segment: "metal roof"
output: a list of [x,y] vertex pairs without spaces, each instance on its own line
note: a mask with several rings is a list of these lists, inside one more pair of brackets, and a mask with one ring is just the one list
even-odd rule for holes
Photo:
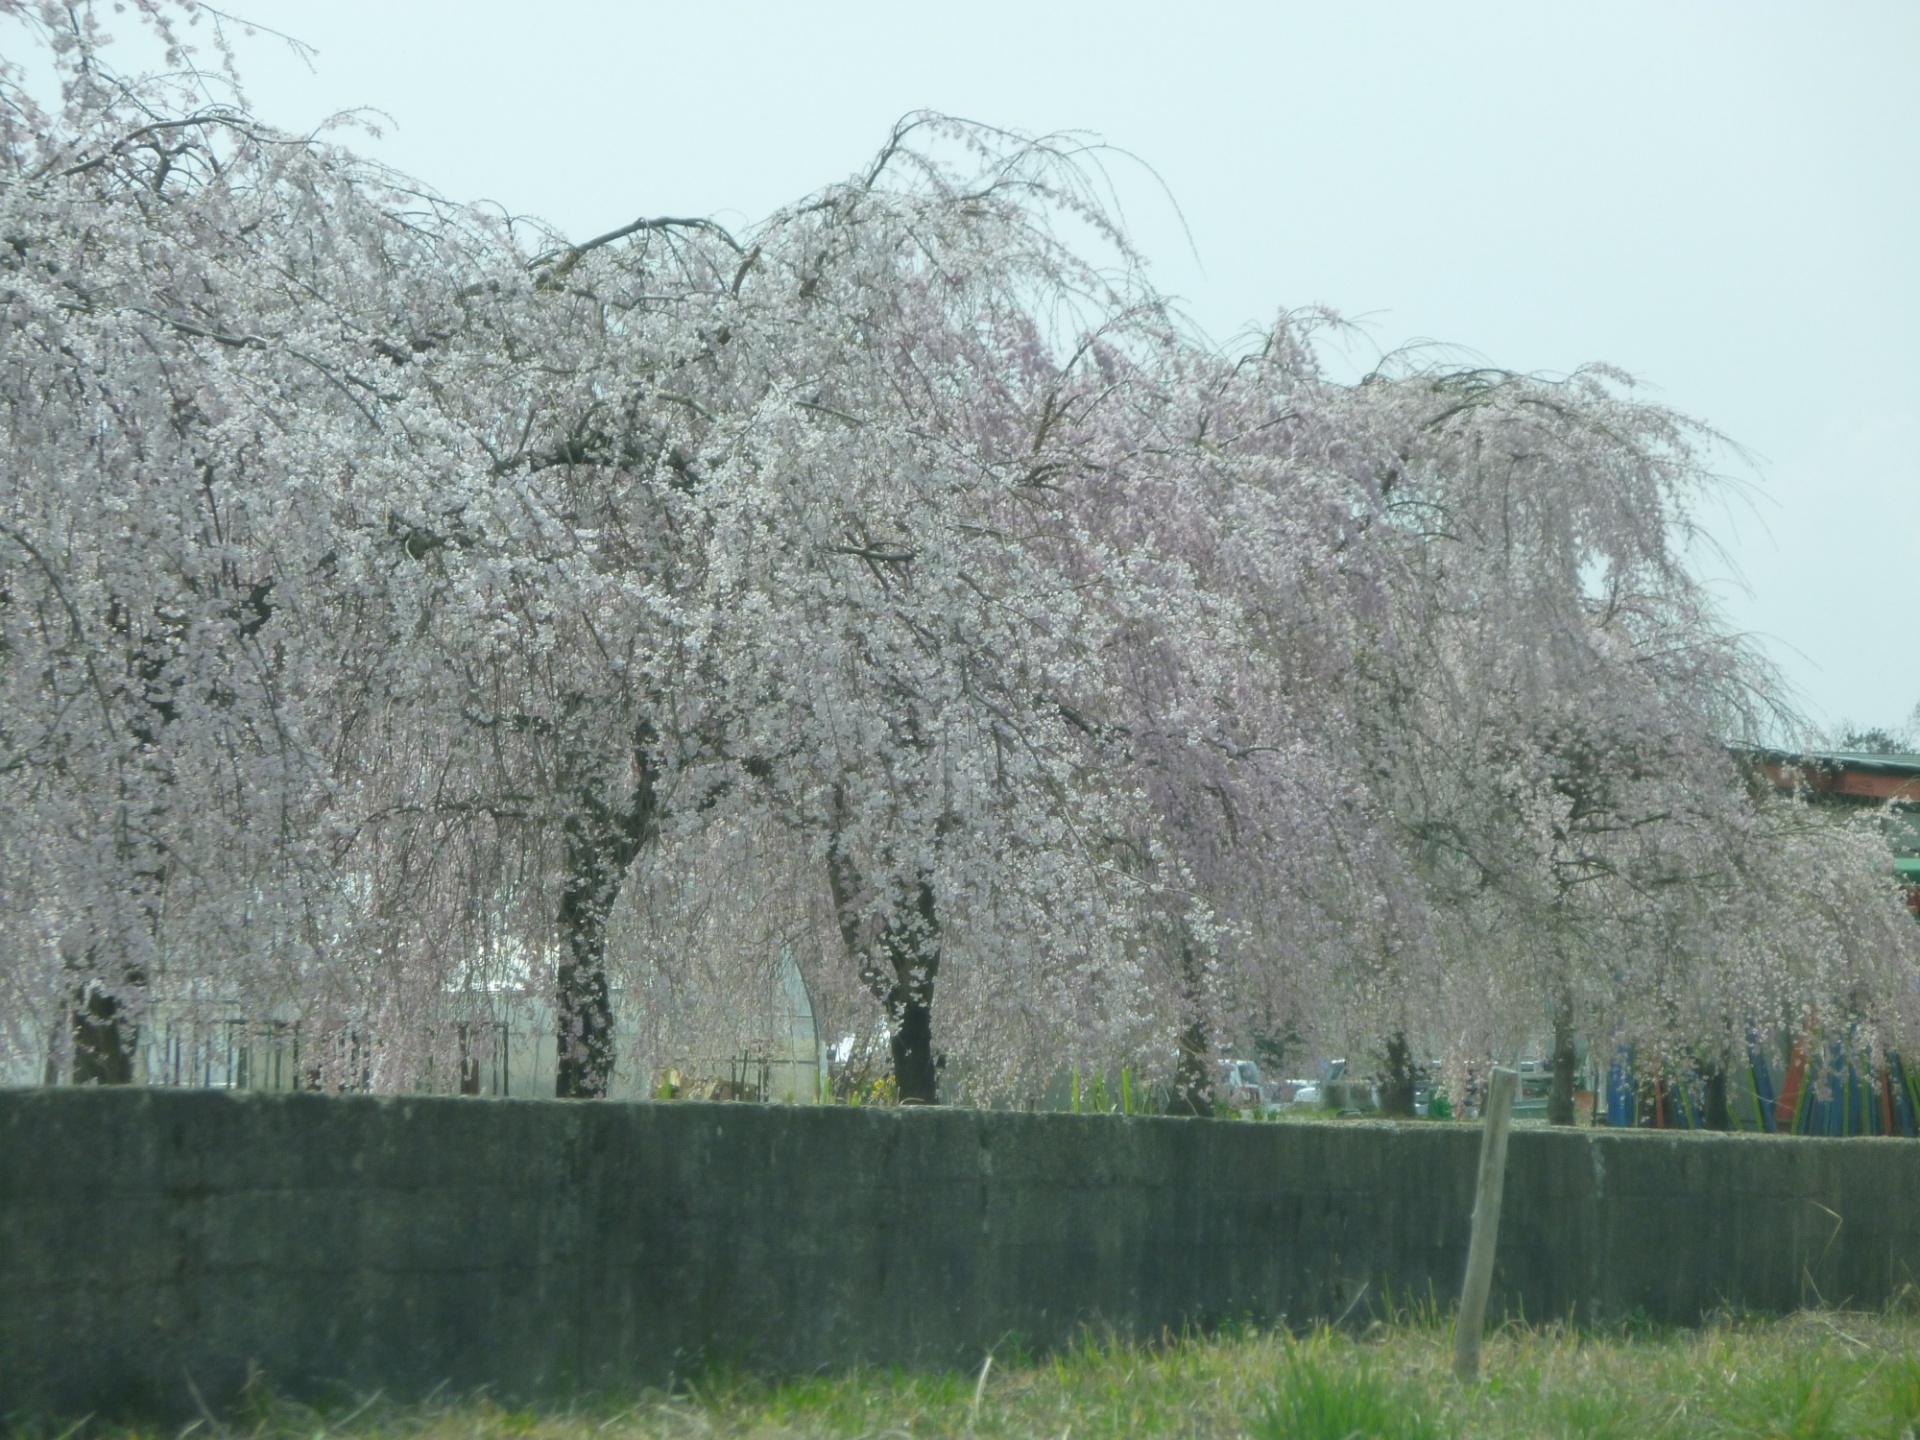
[[1742,751],[1765,763],[1820,769],[1843,769],[1893,776],[1920,776],[1920,753],[1899,752],[1895,753],[1852,751],[1793,751],[1761,747],[1741,747]]

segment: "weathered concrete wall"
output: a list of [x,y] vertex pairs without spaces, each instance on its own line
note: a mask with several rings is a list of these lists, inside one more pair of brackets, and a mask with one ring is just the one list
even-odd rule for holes
[[[784,1371],[863,1361],[973,1365],[997,1342],[1044,1348],[1089,1323],[1136,1335],[1226,1319],[1301,1321],[1364,1314],[1389,1301],[1451,1300],[1464,1263],[1478,1131],[1449,1125],[1281,1125],[965,1111],[575,1103],[62,1089],[0,1092],[0,1411],[192,1411],[192,1385],[218,1406],[257,1368],[281,1393],[422,1393],[440,1384],[512,1394],[663,1381],[707,1357]],[[1632,1311],[1685,1323],[1720,1305],[1782,1310],[1807,1302],[1877,1304],[1920,1273],[1920,1143],[1526,1130],[1513,1137],[1494,1303],[1508,1314],[1604,1318]]]

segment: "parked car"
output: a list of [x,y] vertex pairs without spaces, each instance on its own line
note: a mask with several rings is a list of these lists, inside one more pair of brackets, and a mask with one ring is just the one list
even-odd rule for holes
[[1269,1105],[1285,1109],[1294,1101],[1302,1087],[1317,1086],[1317,1082],[1297,1078],[1293,1079],[1272,1080],[1267,1082],[1267,1092]]
[[1256,1063],[1249,1060],[1222,1059],[1219,1064],[1218,1096],[1234,1111],[1250,1110],[1263,1111],[1275,1103]]
[[1349,1077],[1346,1059],[1335,1059],[1320,1062],[1318,1077],[1284,1081],[1284,1100],[1277,1100],[1277,1108],[1300,1111],[1329,1110],[1348,1115],[1370,1112],[1378,1109],[1377,1088],[1369,1081]]
[[[1514,1119],[1543,1119],[1547,1112],[1552,1080],[1551,1067],[1537,1061],[1527,1060],[1517,1063],[1519,1081],[1511,1114]],[[1487,1081],[1476,1069],[1469,1067],[1465,1100],[1460,1110],[1461,1118],[1476,1119],[1482,1117]]]
[[1515,1118],[1542,1119],[1546,1116],[1552,1081],[1551,1069],[1539,1062],[1523,1061],[1519,1066],[1519,1083],[1512,1113]]

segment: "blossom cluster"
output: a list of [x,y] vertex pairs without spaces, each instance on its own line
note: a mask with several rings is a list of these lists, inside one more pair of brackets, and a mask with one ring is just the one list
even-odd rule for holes
[[62,90],[42,103],[20,67],[0,68],[0,1036],[7,1062],[115,1080],[139,1026],[245,1016],[302,1027],[310,1083],[403,1089],[451,1072],[467,1023],[507,990],[552,1002],[562,1094],[600,1094],[633,1052],[617,1022],[747,946],[784,946],[837,1030],[874,1034],[905,1096],[1030,1093],[1066,1066],[1121,1067],[1203,1089],[1213,1054],[1256,1041],[1376,1057],[1392,1039],[1461,1069],[1551,1029],[1679,1063],[1812,1018],[1868,1047],[1900,1043],[1920,951],[1875,839],[1760,785],[1729,744],[1791,723],[1761,662],[1721,621],[1684,558],[1714,439],[1601,368],[1554,380],[1393,356],[1357,385],[1329,380],[1315,354],[1328,315],[1292,312],[1223,351],[1156,292],[1074,145],[911,116],[868,168],[734,235],[705,220],[646,219],[584,243],[440,196],[326,141],[273,131],[196,67],[179,38],[195,7],[136,6],[179,70],[119,76],[94,12],[0,0],[0,20],[39,45]]

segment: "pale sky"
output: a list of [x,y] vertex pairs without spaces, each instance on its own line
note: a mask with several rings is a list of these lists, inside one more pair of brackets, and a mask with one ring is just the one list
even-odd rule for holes
[[1139,159],[1107,163],[1156,280],[1221,340],[1283,306],[1328,305],[1363,324],[1376,347],[1437,338],[1509,369],[1560,371],[1597,359],[1632,371],[1655,399],[1713,425],[1751,453],[1727,461],[1751,495],[1703,516],[1745,581],[1720,586],[1728,619],[1761,640],[1817,724],[1904,725],[1920,696],[1920,3],[1624,3],[1066,3],[594,3],[583,0],[222,0],[228,9],[315,46],[312,71],[265,34],[241,44],[250,100],[267,119],[303,129],[348,106],[385,111],[384,138],[352,142],[458,199],[490,199],[584,239],[645,214],[702,214],[740,225],[863,166],[901,114],[925,107],[1027,131],[1086,130]]

